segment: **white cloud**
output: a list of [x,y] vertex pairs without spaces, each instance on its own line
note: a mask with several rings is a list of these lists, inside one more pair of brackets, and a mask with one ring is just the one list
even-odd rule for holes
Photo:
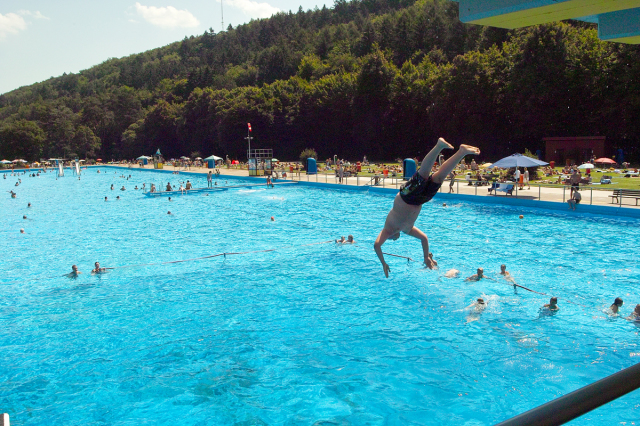
[[171,6],[164,7],[144,6],[137,2],[135,3],[136,11],[143,19],[152,24],[164,28],[171,28],[182,27],[189,28],[198,26],[200,23],[188,10],[178,10]]
[[[267,3],[259,3],[255,1],[249,0],[223,0],[225,5],[226,5],[240,9],[244,14],[252,18],[267,18],[279,12],[281,10]],[[219,2],[221,0],[216,0]]]
[[0,14],[0,40],[2,40],[9,34],[15,34],[27,28],[27,24],[25,20],[20,15],[13,13],[7,13],[6,15]]
[[41,12],[39,11],[32,12],[27,10],[21,10],[17,12],[20,15],[26,16],[30,16],[36,19],[42,19],[49,20],[51,19],[41,14]]

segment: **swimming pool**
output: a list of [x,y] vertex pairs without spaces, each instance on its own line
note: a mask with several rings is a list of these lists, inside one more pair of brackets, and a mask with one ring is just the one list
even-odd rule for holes
[[[435,202],[427,204],[416,224],[427,233],[440,270],[432,272],[402,258],[390,258],[391,277],[386,280],[371,246],[392,203],[392,195],[308,188],[300,186],[232,190],[210,195],[148,198],[132,188],[145,182],[186,181],[186,176],[124,169],[90,169],[79,180],[70,174],[57,180],[51,172],[36,178],[21,176],[22,184],[14,189],[15,177],[0,181],[2,191],[16,190],[18,198],[1,197],[0,248],[6,254],[0,265],[0,348],[0,410],[11,414],[12,425],[265,424],[350,424],[483,425],[496,423],[638,362],[638,328],[622,318],[609,318],[603,311],[618,295],[626,301],[621,311],[626,316],[639,301],[638,220],[600,216],[578,217],[541,210],[447,201],[447,208]],[[639,419],[637,394],[632,393],[573,422],[580,425],[606,425]],[[560,297],[560,312],[550,316],[538,312],[549,297],[514,289],[496,276],[502,262],[523,286]],[[386,252],[421,259],[420,242],[404,236],[384,246]],[[479,296],[488,300],[488,308],[476,318],[463,309]],[[358,245],[315,244],[353,233]],[[480,266],[494,281],[462,282]],[[95,261],[119,268],[99,276],[88,274]],[[246,251],[255,252],[172,264],[162,262]],[[61,277],[74,263],[83,272],[77,280]],[[442,276],[450,267],[461,270],[461,278],[447,279]],[[204,186],[205,178],[189,177],[196,186]]]

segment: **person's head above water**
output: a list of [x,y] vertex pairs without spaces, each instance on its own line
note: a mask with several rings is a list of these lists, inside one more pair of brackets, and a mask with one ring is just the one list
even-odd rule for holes
[[485,304],[484,300],[482,299],[484,298],[478,298],[477,301],[478,304]]
[[550,300],[550,304],[552,305],[556,305],[558,301],[557,297],[552,297]]
[[483,268],[479,268],[478,267],[477,272],[478,277],[482,277],[483,275]]
[[506,266],[507,265],[503,264],[500,266],[501,272],[502,273],[506,272]]
[[347,240],[349,242],[353,242],[354,240],[353,236],[352,235],[348,235]]
[[617,297],[614,301],[614,303],[613,304],[619,307],[621,307],[623,304],[623,300],[619,297]]

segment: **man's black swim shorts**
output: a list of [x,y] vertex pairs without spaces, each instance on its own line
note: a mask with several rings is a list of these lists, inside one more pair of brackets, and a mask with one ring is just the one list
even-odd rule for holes
[[431,200],[439,190],[442,184],[433,182],[431,176],[425,180],[417,171],[406,184],[401,187],[400,192],[401,197],[407,204],[414,205],[421,205]]

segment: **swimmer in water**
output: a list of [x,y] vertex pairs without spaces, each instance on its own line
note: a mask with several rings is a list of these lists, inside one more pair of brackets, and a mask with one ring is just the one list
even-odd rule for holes
[[619,308],[623,306],[623,300],[619,297],[617,297],[614,301],[614,302],[609,308],[613,315],[614,314],[618,314],[619,312]]
[[10,197],[15,199],[17,196],[17,194],[11,190],[12,191],[9,191],[11,195],[12,196]]
[[477,300],[469,305],[464,309],[470,311],[466,319],[466,323],[477,321],[484,310],[486,309],[487,305],[483,298],[478,298]]
[[106,268],[101,268],[99,262],[95,262],[94,267],[94,269],[90,272],[93,274],[97,274],[101,273],[106,272]]
[[104,201],[108,201],[108,197],[107,199],[106,195]]
[[632,321],[640,321],[640,304],[637,304],[634,310],[626,319]]
[[431,169],[441,151],[445,149],[453,149],[452,145],[440,138],[433,149],[423,159],[420,169],[413,176],[400,190],[396,197],[392,208],[387,217],[382,230],[374,243],[374,248],[383,268],[384,274],[388,278],[390,270],[389,265],[385,262],[381,247],[388,239],[397,240],[401,232],[420,240],[422,245],[424,257],[424,264],[428,268],[433,270],[436,266],[430,255],[428,237],[421,230],[414,226],[424,204],[433,198],[447,177],[464,157],[468,155],[480,155],[480,149],[467,145],[461,145],[458,151],[442,164],[438,171],[430,175]]
[[77,278],[80,273],[81,275],[81,273],[76,265],[72,265],[72,271],[66,275],[67,277],[72,278]]
[[477,273],[471,276],[466,278],[464,281],[478,281],[482,279],[482,278],[486,278],[483,274],[483,268],[478,268],[477,271]]
[[345,243],[347,244],[351,244],[355,243],[355,241],[352,235],[348,235],[347,240]]
[[342,244],[346,242],[346,240],[344,236],[343,235],[340,239],[336,239],[335,242],[339,244]]
[[545,309],[549,311],[557,311],[559,310],[559,306],[557,304],[557,299],[556,297],[552,297],[549,303],[544,305],[543,306],[541,309]]
[[27,206],[29,209],[31,207],[31,203],[29,202]]
[[460,272],[459,270],[455,269],[451,269],[444,274],[445,278],[456,278],[459,276]]
[[510,282],[514,285],[514,289],[517,289],[515,280],[514,279],[512,275],[507,271],[506,270],[506,265],[502,264],[500,268],[501,268],[500,276],[501,274],[505,279],[505,280]]

